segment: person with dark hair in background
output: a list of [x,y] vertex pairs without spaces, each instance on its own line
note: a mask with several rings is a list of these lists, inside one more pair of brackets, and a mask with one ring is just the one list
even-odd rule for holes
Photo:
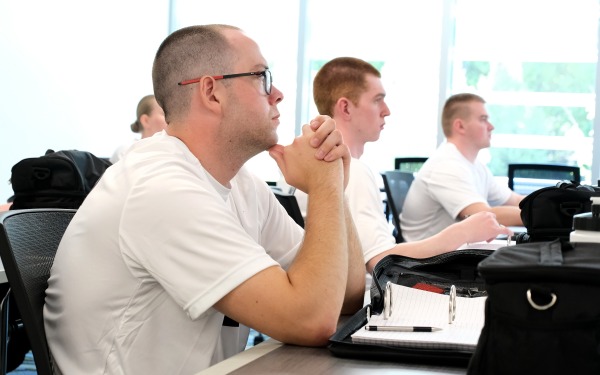
[[[257,43],[236,27],[221,24],[185,27],[167,37],[157,51],[153,67],[154,92],[169,125],[166,130],[135,143],[119,162],[109,168],[78,210],[61,241],[49,279],[44,312],[46,334],[56,370],[65,374],[192,374],[223,359],[221,333],[224,316],[285,343],[323,347],[335,331],[340,313],[355,313],[364,303],[365,270],[360,245],[344,196],[349,174],[350,153],[332,119],[320,115],[302,128],[302,134],[287,146],[278,145],[279,105],[284,96],[272,83],[271,73]],[[286,213],[267,184],[243,166],[250,158],[265,150],[274,158],[288,183],[309,194],[308,214],[304,230]]]
[[[140,134],[142,139],[149,137],[160,131],[164,130],[167,126],[164,113],[162,109],[158,104],[153,94],[142,97],[137,106],[136,115],[136,121],[130,125],[131,131]],[[130,147],[132,143],[127,143],[117,148],[109,160],[112,164],[116,163]]]
[[416,242],[405,242],[397,244],[383,212],[377,180],[371,169],[360,160],[366,143],[377,141],[385,124],[385,118],[391,114],[385,99],[386,93],[382,85],[380,72],[366,61],[351,57],[340,57],[327,62],[317,73],[313,82],[314,101],[320,114],[331,116],[349,148],[352,158],[350,178],[346,193],[352,215],[356,223],[364,254],[364,260],[370,272],[379,260],[388,254],[396,254],[418,258],[423,258],[454,250],[465,243],[490,240],[501,234],[509,234],[509,230],[499,225],[492,213],[483,213],[451,226],[437,234]]

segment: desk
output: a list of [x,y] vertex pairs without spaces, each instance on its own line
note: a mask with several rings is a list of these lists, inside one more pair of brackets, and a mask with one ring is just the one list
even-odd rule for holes
[[195,375],[215,375],[228,374],[241,375],[264,374],[303,374],[318,375],[322,374],[341,375],[353,375],[364,374],[385,375],[399,373],[417,375],[425,375],[466,374],[466,368],[445,366],[438,366],[423,364],[386,362],[380,361],[357,360],[335,357],[325,347],[321,348],[303,347],[283,344],[271,338],[264,342],[198,373]]
[[[429,375],[466,374],[467,369],[463,367],[441,366],[418,363],[401,363],[382,361],[376,361],[342,358],[333,356],[327,347],[306,347],[284,344],[271,338],[259,344],[198,373],[195,375],[212,375],[231,374],[238,375],[269,374],[284,374],[288,375],[301,374],[319,375],[323,374],[332,375],[357,375],[361,374],[388,375],[400,372],[411,375]],[[343,324],[351,316],[343,316],[339,318],[338,326]],[[365,304],[369,303],[370,299],[369,287],[365,293]]]
[[[356,375],[363,374],[386,375],[400,373],[411,375],[429,375],[466,374],[467,369],[463,367],[432,365],[421,363],[399,363],[387,361],[374,361],[359,359],[342,358],[333,356],[327,347],[306,347],[284,344],[271,338],[262,343],[214,365],[194,375],[214,375],[231,374],[238,375],[269,374],[284,374],[288,375],[301,374],[319,375],[323,374],[332,375]],[[367,281],[364,299],[364,305],[370,303],[370,276]],[[351,316],[341,316],[338,322],[339,327]]]

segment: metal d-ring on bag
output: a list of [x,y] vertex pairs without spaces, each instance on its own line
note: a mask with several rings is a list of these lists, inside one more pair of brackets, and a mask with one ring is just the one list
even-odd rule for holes
[[532,297],[532,290],[528,289],[526,293],[526,296],[529,303],[534,309],[542,311],[550,308],[555,305],[556,301],[557,301],[557,297],[555,293],[550,293],[551,301],[544,305],[540,305],[535,302],[534,301]]

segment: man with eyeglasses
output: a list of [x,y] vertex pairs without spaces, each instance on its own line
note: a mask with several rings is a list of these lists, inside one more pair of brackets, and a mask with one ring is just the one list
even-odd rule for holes
[[[192,374],[224,358],[220,336],[223,321],[236,321],[281,341],[299,345],[325,345],[334,332],[340,313],[353,313],[363,304],[365,270],[359,243],[343,194],[348,180],[349,152],[331,118],[317,116],[288,147],[277,145],[278,105],[284,95],[272,85],[271,74],[257,44],[239,29],[224,25],[186,27],[168,36],[157,51],[153,68],[154,93],[169,125],[165,131],[135,144],[123,159],[106,172],[75,215],[60,244],[49,281],[44,316],[48,341],[57,371],[66,374]],[[250,174],[244,167],[246,160],[267,149],[279,166],[288,183],[308,193],[310,202],[304,231],[289,217],[265,182]]]

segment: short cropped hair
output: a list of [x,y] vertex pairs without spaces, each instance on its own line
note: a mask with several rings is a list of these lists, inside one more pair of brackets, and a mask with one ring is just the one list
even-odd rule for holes
[[361,59],[350,57],[339,57],[328,62],[319,70],[314,79],[313,84],[313,97],[317,108],[320,114],[333,117],[333,111],[336,103],[339,98],[344,97],[348,98],[353,104],[357,105],[361,94],[367,90],[366,75],[371,74],[381,79],[381,73],[371,64]]
[[443,108],[442,115],[442,129],[446,137],[450,136],[452,132],[452,123],[457,118],[467,118],[470,114],[468,104],[472,102],[476,102],[485,103],[485,100],[481,97],[475,94],[469,93],[459,93],[461,94],[456,94],[448,98]]
[[214,24],[210,25],[191,26],[175,31],[166,38],[157,50],[152,70],[153,87],[156,100],[165,113],[165,119],[167,123],[180,119],[188,112],[193,89],[193,85],[179,86],[178,83],[184,80],[196,78],[207,75],[217,75],[230,70],[234,63],[234,53],[233,49],[223,34],[223,30],[241,30],[234,26]]

